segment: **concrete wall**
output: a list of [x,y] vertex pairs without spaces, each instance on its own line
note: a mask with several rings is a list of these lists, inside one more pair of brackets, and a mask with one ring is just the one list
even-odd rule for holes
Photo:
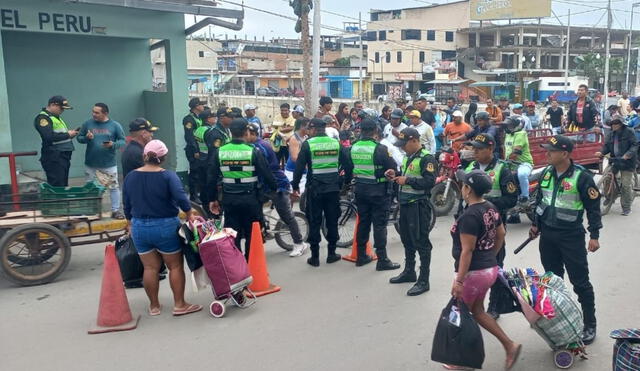
[[[2,0],[0,8],[11,11],[12,20],[0,23],[0,128],[4,134],[0,140],[0,151],[40,150],[40,139],[33,127],[33,119],[52,94],[64,94],[76,108],[63,116],[72,128],[89,119],[91,104],[102,100],[111,107],[112,117],[126,126],[134,117],[163,114],[162,136],[178,150],[171,150],[170,162],[173,166],[186,167],[183,151],[184,144],[181,121],[188,109],[186,54],[183,14],[144,10],[120,7],[79,4],[62,0]],[[151,89],[152,81],[149,43],[150,39],[165,40],[167,86],[162,99],[144,99],[143,92]],[[82,175],[82,165],[84,157],[84,145],[77,145],[73,158],[72,176]],[[22,159],[19,164],[24,170],[41,169],[36,159]],[[8,182],[7,172],[0,171],[0,184]],[[84,19],[84,27],[73,26],[70,21]],[[50,17],[50,22],[42,22],[43,17]],[[6,161],[0,160],[1,167]]]
[[[386,41],[368,41],[368,60],[374,60],[376,51],[380,56],[380,63],[368,62],[368,71],[384,72],[386,82],[388,73],[414,72],[422,74],[422,64],[419,60],[420,50],[425,53],[425,63],[433,62],[432,51],[449,50],[455,50],[462,47],[468,46],[468,42],[463,35],[458,34],[456,30],[469,27],[469,2],[458,2],[460,3],[444,4],[440,6],[409,9],[402,10],[401,19],[390,19],[368,22],[367,27],[368,31],[386,30]],[[421,29],[421,40],[402,40],[402,29]],[[446,30],[454,32],[454,42],[448,42],[444,39]],[[435,40],[427,40],[427,30],[435,30]],[[386,52],[391,52],[391,62],[386,64],[385,57]],[[397,51],[402,51],[402,62],[397,62]]]
[[[97,102],[104,102],[110,107],[111,118],[126,126],[131,119],[143,115],[145,111],[141,91],[151,88],[151,69],[147,40],[44,34],[21,32],[4,32],[2,36],[5,47],[5,63],[10,107],[23,107],[27,109],[11,109],[11,123],[20,123],[11,126],[11,135],[14,148],[40,151],[40,139],[33,126],[33,118],[50,96],[60,94],[68,98],[74,109],[64,112],[63,117],[70,129],[78,127],[89,118],[92,105]],[[71,176],[83,175],[84,151],[86,146],[75,142],[76,150],[72,158]],[[41,166],[35,157],[25,158],[19,160],[24,171],[39,170]],[[47,70],[43,69],[42,55],[46,55]],[[118,88],[113,90],[114,76],[118,76],[117,81]]]

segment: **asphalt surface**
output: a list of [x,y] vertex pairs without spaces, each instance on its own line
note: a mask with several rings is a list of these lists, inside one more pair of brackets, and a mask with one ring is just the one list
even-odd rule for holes
[[[165,311],[156,318],[145,313],[148,303],[143,289],[126,290],[132,311],[143,315],[135,331],[97,335],[86,335],[96,318],[102,269],[103,245],[76,247],[67,271],[53,283],[36,287],[17,287],[0,278],[0,370],[192,370],[205,369],[230,370],[442,370],[441,365],[430,361],[432,339],[439,313],[448,301],[453,275],[450,234],[451,217],[439,218],[432,235],[433,249],[431,291],[418,297],[408,297],[404,294],[411,284],[391,285],[387,280],[397,272],[375,272],[375,263],[359,268],[345,261],[313,268],[304,263],[307,257],[291,258],[273,242],[267,243],[266,250],[272,282],[281,286],[282,291],[259,299],[255,306],[242,310],[229,305],[225,318],[215,319],[206,311],[179,318],[171,317],[172,300],[167,280],[162,282],[160,292]],[[600,251],[589,255],[592,281],[595,287],[599,330],[596,342],[588,348],[590,360],[575,362],[574,370],[611,370],[613,341],[607,336],[611,330],[626,327],[640,327],[640,291],[638,287],[640,260],[637,247],[639,212],[627,217],[619,216],[620,208],[618,204],[604,220]],[[531,328],[519,312],[501,317],[499,321],[509,336],[524,346],[515,370],[553,370],[552,350]],[[511,252],[526,236],[528,224],[509,227],[507,267],[533,267],[541,270],[536,241],[517,256]],[[483,330],[486,356],[484,370],[503,370],[505,353],[495,338]],[[396,261],[403,261],[403,252],[398,235],[389,227],[389,255]],[[208,290],[194,293],[188,288],[188,300],[208,307],[213,295]]]

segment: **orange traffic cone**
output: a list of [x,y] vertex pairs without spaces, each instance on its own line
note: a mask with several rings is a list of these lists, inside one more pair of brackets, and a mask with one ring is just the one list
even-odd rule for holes
[[[343,259],[352,262],[356,262],[358,257],[357,240],[357,233],[359,222],[359,216],[360,215],[356,214],[356,223],[353,236],[352,249],[350,256],[344,256]],[[377,257],[373,251],[370,241],[367,241],[366,245],[366,249],[365,251],[367,255],[371,256],[373,260],[377,260]]]
[[133,318],[129,305],[122,279],[120,268],[115,253],[115,246],[110,244],[106,246],[105,253],[103,275],[100,299],[97,322],[95,326],[88,330],[88,334],[96,334],[108,332],[132,330],[136,328],[140,317],[139,315]]
[[254,222],[252,226],[251,240],[250,245],[249,259],[248,263],[250,272],[253,278],[253,282],[249,287],[257,297],[280,291],[280,287],[270,283],[269,276],[262,237],[260,225],[258,222]]

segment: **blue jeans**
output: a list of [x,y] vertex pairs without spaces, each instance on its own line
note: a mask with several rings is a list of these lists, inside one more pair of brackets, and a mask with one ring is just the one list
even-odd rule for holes
[[[87,167],[85,171],[87,176],[87,181],[93,181],[98,180],[98,182],[109,189],[111,204],[111,211],[114,212],[120,210],[121,195],[118,182],[117,166],[106,168],[95,168]],[[96,171],[101,174],[96,175]]]
[[177,231],[181,223],[178,217],[171,217],[169,218],[133,218],[131,225],[131,233],[135,247],[140,255],[146,254],[155,250],[162,254],[173,254],[181,251],[181,247]]
[[522,197],[529,197],[529,177],[532,171],[532,165],[528,163],[523,163],[518,166],[517,172],[517,176],[521,190],[520,195]]

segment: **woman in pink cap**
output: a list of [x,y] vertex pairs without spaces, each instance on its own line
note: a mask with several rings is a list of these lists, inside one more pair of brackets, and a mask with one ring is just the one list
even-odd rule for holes
[[175,172],[166,170],[161,166],[169,152],[166,146],[161,140],[151,140],[144,148],[143,157],[145,165],[127,174],[124,183],[124,209],[126,218],[129,224],[133,241],[144,266],[143,284],[150,301],[149,314],[154,317],[161,313],[161,306],[158,299],[159,283],[159,272],[163,261],[170,271],[169,279],[174,298],[173,316],[178,316],[193,313],[201,310],[203,306],[188,303],[184,300],[185,278],[181,248],[177,231],[180,225],[178,217],[179,208],[185,212],[189,221],[193,218],[190,203],[179,179]]

